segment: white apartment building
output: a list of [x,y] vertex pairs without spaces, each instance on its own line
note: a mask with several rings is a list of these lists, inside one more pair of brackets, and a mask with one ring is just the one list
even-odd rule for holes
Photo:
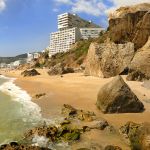
[[21,61],[19,60],[18,60],[16,61],[15,61],[12,63],[13,67],[19,67],[17,66],[21,65]]
[[63,13],[65,14],[58,15],[58,30],[62,30],[76,27],[79,28],[87,28],[85,27],[92,28],[96,28],[97,26],[97,28],[101,27],[97,25],[90,21],[85,20],[79,17],[78,15],[69,13]]
[[80,32],[78,28],[71,28],[69,29],[60,31],[52,33],[50,39],[50,55],[53,55],[60,52],[65,52],[69,50],[71,45],[73,44],[80,39],[80,36],[81,38]]
[[100,33],[105,29],[101,28],[80,28],[81,38],[86,40],[90,38],[98,38]]
[[40,54],[36,52],[34,53],[27,53],[27,63],[29,63],[33,61],[34,59],[38,59],[40,56]]
[[105,30],[99,26],[95,24],[90,21],[85,20],[81,18],[77,15],[68,13],[63,13],[65,14],[58,15],[58,31],[56,32],[51,33],[50,38],[50,45],[48,49],[49,49],[49,55],[50,57],[55,54],[58,53],[62,52],[66,52],[66,51],[70,50],[71,46],[81,39],[87,39],[91,37],[92,38],[97,38],[102,30]]
[[6,68],[7,66],[7,64],[5,63],[0,63],[0,68]]

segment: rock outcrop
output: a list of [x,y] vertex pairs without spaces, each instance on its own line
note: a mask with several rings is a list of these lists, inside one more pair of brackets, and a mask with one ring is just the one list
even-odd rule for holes
[[9,144],[5,144],[0,146],[0,150],[51,150],[48,148],[44,148],[36,146],[32,146],[24,144],[20,144],[16,142],[12,142]]
[[74,73],[74,69],[73,68],[65,67],[64,66],[62,63],[60,63],[50,68],[50,71],[49,69],[48,74],[52,76],[55,75],[61,75],[69,73]]
[[61,123],[63,124],[58,126],[55,126],[45,125],[38,127],[32,129],[28,131],[25,135],[25,136],[24,140],[28,142],[32,141],[36,138],[34,137],[45,137],[46,140],[44,141],[47,141],[47,144],[53,142],[53,143],[66,142],[64,141],[68,142],[75,141],[80,139],[80,135],[81,133],[80,129],[74,128],[69,126],[70,124],[69,120],[68,122]]
[[26,70],[20,74],[23,75],[25,77],[36,76],[41,74],[37,71],[38,70],[32,69],[30,70]]
[[149,39],[145,45],[140,49],[138,51],[135,55],[133,59],[129,68],[130,68],[129,74],[127,78],[127,80],[137,81],[141,81],[150,79],[150,36]]
[[105,147],[104,150],[121,150],[123,149],[117,146],[111,145],[109,145]]
[[135,149],[136,150],[149,150],[150,148],[150,125],[149,123],[145,123],[139,124],[133,122],[129,122],[127,123],[123,126],[120,129],[120,133],[124,138],[130,145],[133,150]]
[[109,22],[109,26],[108,31],[109,29],[109,35],[110,39],[116,43],[119,43],[132,42],[135,44],[135,48],[136,50],[140,48],[147,42],[148,38],[150,35],[150,4],[148,3],[143,3],[145,4],[141,4],[129,7],[122,7],[120,8],[110,15]]
[[85,75],[89,75],[101,77],[110,77],[118,75],[125,71],[128,67],[131,61],[134,56],[134,44],[129,42],[130,43],[122,44],[116,44],[111,42],[108,42],[100,44],[94,43],[92,43],[89,49],[86,61],[85,74]]
[[92,121],[96,119],[96,116],[94,112],[87,111],[76,109],[70,105],[64,104],[63,108],[62,109],[62,114],[66,116],[65,117],[69,118],[70,120],[70,118],[79,119],[81,121]]
[[98,94],[97,99],[97,107],[104,113],[130,113],[139,112],[143,111],[144,107],[142,103],[139,100],[136,95],[135,95],[124,81],[121,76],[117,76],[109,83],[108,83],[101,88]]

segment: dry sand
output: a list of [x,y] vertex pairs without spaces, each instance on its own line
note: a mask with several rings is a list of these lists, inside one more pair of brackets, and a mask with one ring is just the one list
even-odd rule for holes
[[[150,89],[146,89],[145,87],[141,86],[142,84],[141,82],[137,82],[127,81],[125,79],[126,82],[137,96],[143,103],[145,107],[145,111],[143,113],[113,114],[102,114],[97,108],[95,104],[96,103],[97,95],[98,92],[103,85],[112,80],[112,78],[106,79],[95,77],[87,76],[83,76],[83,74],[81,73],[67,74],[62,77],[58,76],[50,76],[47,74],[47,70],[38,70],[41,74],[40,76],[32,77],[24,77],[20,76],[21,71],[15,71],[6,72],[4,73],[4,71],[0,73],[13,77],[17,78],[18,79],[14,82],[23,89],[27,91],[33,98],[37,94],[42,93],[46,93],[46,96],[39,99],[33,99],[34,102],[38,104],[41,108],[43,117],[48,118],[54,117],[59,115],[60,113],[61,108],[63,104],[69,104],[77,108],[83,109],[86,110],[94,111],[98,117],[100,117],[104,118],[111,124],[117,128],[129,121],[132,121],[138,123],[146,122],[150,122]],[[123,76],[124,80],[127,76]],[[101,133],[97,133],[98,135],[97,136]]]

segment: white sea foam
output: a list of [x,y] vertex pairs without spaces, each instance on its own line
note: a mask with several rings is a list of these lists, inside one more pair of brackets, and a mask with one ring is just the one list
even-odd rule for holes
[[[59,117],[59,116],[54,118],[48,119],[42,118],[41,114],[41,110],[39,106],[31,101],[31,98],[27,92],[23,90],[19,87],[15,85],[14,81],[17,79],[13,78],[10,78],[0,75],[0,79],[5,79],[6,81],[1,85],[0,86],[0,91],[6,94],[11,96],[12,98],[12,100],[19,102],[22,106],[21,113],[20,111],[23,121],[26,122],[31,122],[32,124],[37,123],[40,121],[41,123],[45,122],[47,125],[49,124],[57,126],[59,126],[60,122],[61,122],[65,119],[63,117]],[[35,136],[33,139],[33,145],[45,147],[48,147],[52,149],[53,150],[59,149],[64,150],[70,150],[69,144],[64,142],[56,144],[50,142],[48,141],[50,140],[43,136]],[[12,140],[8,139],[7,140],[2,143],[8,143]]]
[[3,83],[0,87],[0,91],[1,91],[6,94],[11,96],[12,98],[12,100],[19,102],[22,106],[21,112],[24,117],[22,118],[24,122],[28,121],[29,123],[30,121],[34,123],[34,121],[37,122],[39,120],[41,120],[41,110],[39,106],[31,101],[31,98],[27,92],[23,90],[19,87],[15,85],[14,81],[17,79],[13,78],[9,78],[4,76],[0,76],[1,79],[7,79],[7,81]]
[[32,145],[43,147],[47,147],[49,142],[49,139],[43,136],[40,136],[36,135],[32,140],[33,143],[36,143]]
[[32,143],[33,146],[48,147],[49,149],[56,150],[60,149],[59,150],[61,149],[62,150],[71,150],[69,144],[66,142],[56,143],[54,144],[53,142],[49,142],[51,141],[47,138],[43,136],[41,136],[35,135],[33,139],[32,138],[33,145]]

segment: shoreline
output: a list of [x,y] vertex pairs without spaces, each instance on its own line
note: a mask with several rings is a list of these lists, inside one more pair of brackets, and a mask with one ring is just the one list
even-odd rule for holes
[[21,88],[17,85],[15,83],[16,78],[7,77],[7,76],[0,75],[1,83],[0,87],[1,97],[1,112],[2,114],[0,119],[1,123],[0,129],[1,131],[0,141],[1,145],[12,141],[21,139],[23,135],[28,129],[38,125],[42,121],[41,114],[41,110],[39,106],[35,103],[32,101],[30,96],[25,90]]
[[[19,87],[16,83],[17,78],[5,76],[3,76],[2,74],[1,79],[5,79],[8,80],[4,82],[0,87],[0,91],[7,95],[9,95],[13,101],[19,102],[23,107],[23,110],[25,111],[21,112],[29,115],[27,116],[31,116],[34,115],[34,118],[37,117],[37,119],[42,117],[41,116],[40,114],[41,110],[40,107],[35,103],[32,101],[32,98],[29,93],[20,86]],[[30,114],[33,113],[32,115]],[[27,110],[28,108],[28,112]]]
[[[15,84],[20,87],[28,93],[32,98],[32,102],[36,103],[41,109],[42,118],[55,120],[61,116],[61,109],[64,104],[68,104],[76,108],[89,111],[93,111],[96,115],[98,119],[103,118],[109,122],[113,126],[118,130],[121,126],[125,124],[129,121],[133,122],[138,123],[150,122],[149,120],[150,112],[150,90],[142,86],[142,82],[128,81],[125,80],[126,76],[123,77],[125,81],[137,96],[141,100],[145,107],[145,111],[141,113],[136,113],[114,114],[104,114],[95,106],[98,92],[102,86],[111,81],[113,78],[106,79],[95,77],[89,76],[85,76],[81,73],[76,73],[63,75],[63,77],[57,76],[50,76],[47,74],[47,70],[41,69],[37,71],[41,73],[41,75],[32,77],[23,77],[20,75],[23,70],[19,70],[8,72],[5,75],[9,77],[13,77],[18,78],[15,80]],[[73,144],[73,150],[76,150],[76,147],[80,147],[84,144],[85,145],[89,143],[101,143],[108,144],[117,145],[127,150],[130,149],[128,145],[124,143],[124,141],[120,136],[114,135],[108,136],[108,134],[100,131],[92,131],[82,135],[80,142]],[[40,94],[42,93],[46,93],[46,95],[38,99],[34,98],[36,94]]]
[[[19,74],[23,71],[20,70],[7,72],[5,75],[9,77],[13,77],[18,78],[15,80],[15,84],[25,90],[32,97],[32,101],[38,105],[41,109],[42,117],[45,118],[50,119],[59,115],[60,115],[60,111],[63,105],[64,104],[68,104],[73,106],[74,107],[85,110],[89,110],[95,112],[98,117],[102,117],[107,120],[113,125],[119,127],[129,121],[137,122],[138,123],[147,122],[150,114],[150,103],[147,102],[147,100],[150,100],[150,90],[142,86],[142,82],[130,81],[126,81],[124,75],[123,77],[126,82],[133,91],[137,96],[143,103],[145,107],[145,111],[141,113],[137,113],[115,114],[102,114],[97,108],[95,104],[96,103],[97,95],[98,92],[102,86],[112,80],[112,78],[105,79],[96,77],[86,76],[88,77],[85,76],[81,73],[67,74],[63,76],[63,79],[59,76],[50,76],[47,74],[47,70],[41,69],[37,70],[41,73],[41,75],[32,77],[23,77]],[[46,93],[46,95],[38,99],[34,98],[36,94],[40,94],[42,93]]]

